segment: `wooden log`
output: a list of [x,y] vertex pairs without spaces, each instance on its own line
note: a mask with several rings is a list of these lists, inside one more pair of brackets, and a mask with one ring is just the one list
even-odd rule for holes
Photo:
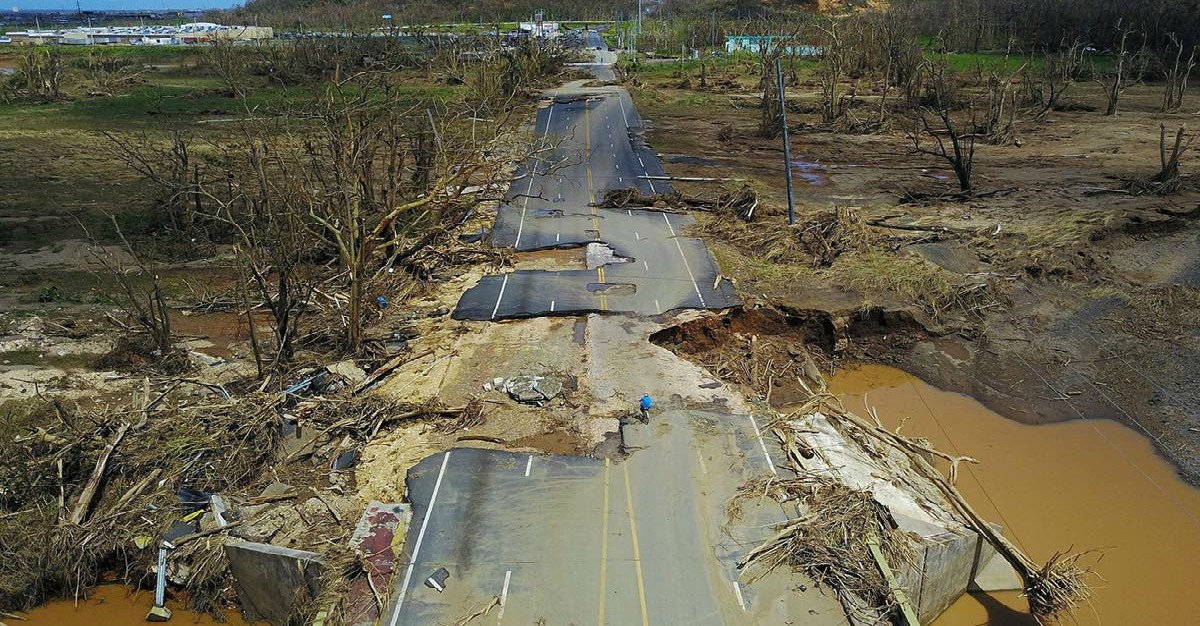
[[86,518],[106,469],[107,464],[111,456],[131,426],[127,423],[122,423],[110,439],[99,457],[91,475],[84,488],[75,507],[70,516],[70,521],[75,524],[81,524]]

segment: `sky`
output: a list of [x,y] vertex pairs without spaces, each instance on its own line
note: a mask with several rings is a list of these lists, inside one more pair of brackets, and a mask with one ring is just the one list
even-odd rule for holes
[[[184,9],[205,8],[225,8],[242,4],[242,0],[80,0],[80,7],[85,10],[114,10],[119,9],[142,10]],[[0,5],[10,10],[16,8],[24,10],[75,9],[75,0],[0,0]]]

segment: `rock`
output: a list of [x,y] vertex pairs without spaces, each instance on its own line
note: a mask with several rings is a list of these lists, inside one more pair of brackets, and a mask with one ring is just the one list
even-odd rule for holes
[[165,607],[154,606],[150,610],[146,618],[146,621],[153,622],[166,622],[170,620],[172,616],[171,610]]
[[351,360],[344,360],[331,365],[325,368],[331,373],[342,377],[351,383],[356,383],[360,382],[366,378],[366,372]]
[[212,367],[226,363],[225,359],[219,357],[215,357],[201,352],[193,351],[189,351],[188,356],[190,360],[202,366]]
[[537,376],[518,376],[509,379],[503,383],[503,390],[516,401],[523,403],[538,404],[551,399],[559,395],[563,389],[562,381],[556,378]]

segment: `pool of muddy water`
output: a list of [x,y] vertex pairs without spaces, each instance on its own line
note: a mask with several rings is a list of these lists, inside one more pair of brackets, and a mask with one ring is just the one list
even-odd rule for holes
[[[137,590],[118,584],[105,584],[95,588],[87,599],[82,599],[77,603],[72,600],[54,600],[40,606],[25,614],[27,621],[8,621],[9,624],[21,624],[25,626],[126,626],[146,623],[147,612],[153,606],[154,596],[153,591]],[[185,610],[181,603],[169,599],[167,605],[173,612],[171,623],[186,624],[224,624],[228,626],[242,626],[247,624],[237,611],[226,612],[226,622],[217,622],[209,614],[198,614]]]
[[[1024,425],[1001,417],[967,396],[939,390],[902,371],[877,365],[862,365],[840,371],[828,381],[847,409],[865,416],[867,406],[874,407],[885,425],[911,437],[925,437],[943,451],[976,457],[981,463],[960,471],[957,486],[983,516],[1004,526],[1004,533],[1036,561],[1043,562],[1059,551],[1096,549],[1104,556],[1089,559],[1098,575],[1090,580],[1094,593],[1090,605],[1082,607],[1073,619],[1080,625],[1200,624],[1196,568],[1200,560],[1200,491],[1182,482],[1169,464],[1157,456],[1150,442],[1129,428],[1109,420],[1084,420],[1044,425]],[[933,626],[1034,625],[1018,592],[964,596],[935,622]]]

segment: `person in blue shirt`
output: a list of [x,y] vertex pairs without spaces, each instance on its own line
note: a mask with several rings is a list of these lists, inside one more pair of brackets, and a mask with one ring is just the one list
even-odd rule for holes
[[644,394],[641,398],[639,403],[641,419],[644,423],[648,423],[649,411],[652,407],[652,399],[648,394]]

